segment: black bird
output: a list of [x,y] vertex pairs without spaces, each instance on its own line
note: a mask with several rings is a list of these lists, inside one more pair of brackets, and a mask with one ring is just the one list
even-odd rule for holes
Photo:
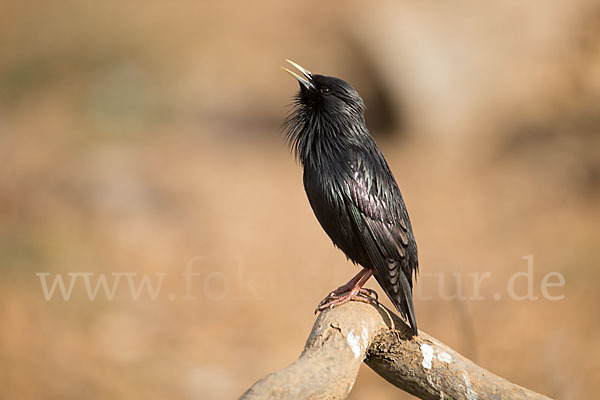
[[300,89],[295,98],[293,110],[284,122],[286,138],[292,150],[303,166],[303,180],[308,199],[316,217],[336,247],[342,250],[351,261],[364,268],[346,284],[335,290],[318,305],[318,311],[354,300],[366,301],[370,290],[361,288],[373,274],[402,316],[409,321],[415,336],[418,332],[412,299],[412,279],[418,270],[417,248],[408,214],[400,190],[384,157],[367,128],[364,117],[365,105],[357,91],[344,81],[338,78],[314,74],[293,62],[286,60],[301,72],[303,77],[283,67],[299,81]]

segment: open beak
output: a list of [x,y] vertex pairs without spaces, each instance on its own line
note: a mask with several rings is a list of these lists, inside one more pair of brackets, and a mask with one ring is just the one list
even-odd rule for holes
[[296,73],[284,67],[280,67],[290,74],[295,77],[302,86],[307,89],[314,89],[315,87],[312,81],[312,73],[306,69],[294,62],[290,60],[285,60],[301,72],[304,76],[304,78],[300,76]]

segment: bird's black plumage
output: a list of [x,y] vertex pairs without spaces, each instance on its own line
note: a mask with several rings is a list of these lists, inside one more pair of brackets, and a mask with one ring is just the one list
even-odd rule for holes
[[383,155],[366,127],[364,116],[365,107],[362,98],[349,84],[338,78],[314,74],[300,67],[306,79],[294,74],[300,83],[300,90],[295,98],[293,110],[284,123],[287,141],[304,168],[303,181],[310,204],[318,220],[335,245],[342,250],[351,261],[373,271],[378,282],[398,310],[409,322],[417,335],[417,327],[412,300],[412,279],[418,269],[417,248],[408,214],[399,188]]

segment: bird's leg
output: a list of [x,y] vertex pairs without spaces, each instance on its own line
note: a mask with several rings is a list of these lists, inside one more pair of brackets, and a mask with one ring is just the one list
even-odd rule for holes
[[325,298],[320,303],[324,303],[331,298],[339,296],[352,290],[356,285],[359,280],[369,272],[369,269],[363,268],[359,273],[355,275],[352,279],[345,284],[339,287],[333,291]]
[[[328,308],[332,308],[339,305],[344,304],[352,300],[360,301],[370,303],[374,299],[370,297],[374,292],[376,297],[377,295],[372,289],[366,289],[362,287],[368,280],[373,275],[373,271],[365,268],[360,272],[346,284],[337,289],[320,302],[315,312],[324,310]],[[377,301],[377,296],[374,300]]]

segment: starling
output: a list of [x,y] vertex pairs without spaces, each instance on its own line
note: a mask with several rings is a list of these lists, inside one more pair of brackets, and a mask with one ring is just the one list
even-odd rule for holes
[[365,105],[357,91],[346,82],[338,78],[315,74],[291,61],[286,60],[301,72],[302,76],[283,67],[298,80],[300,89],[294,100],[292,111],[284,123],[285,136],[292,150],[303,167],[303,182],[308,199],[316,217],[324,230],[338,248],[355,264],[362,266],[362,270],[347,283],[330,293],[318,306],[318,311],[346,303],[351,300],[368,301],[366,297],[371,291],[362,287],[373,274],[396,308],[411,325],[414,335],[418,333],[412,298],[413,275],[418,271],[417,248],[408,214],[400,190],[382,153],[367,129],[364,116]]

